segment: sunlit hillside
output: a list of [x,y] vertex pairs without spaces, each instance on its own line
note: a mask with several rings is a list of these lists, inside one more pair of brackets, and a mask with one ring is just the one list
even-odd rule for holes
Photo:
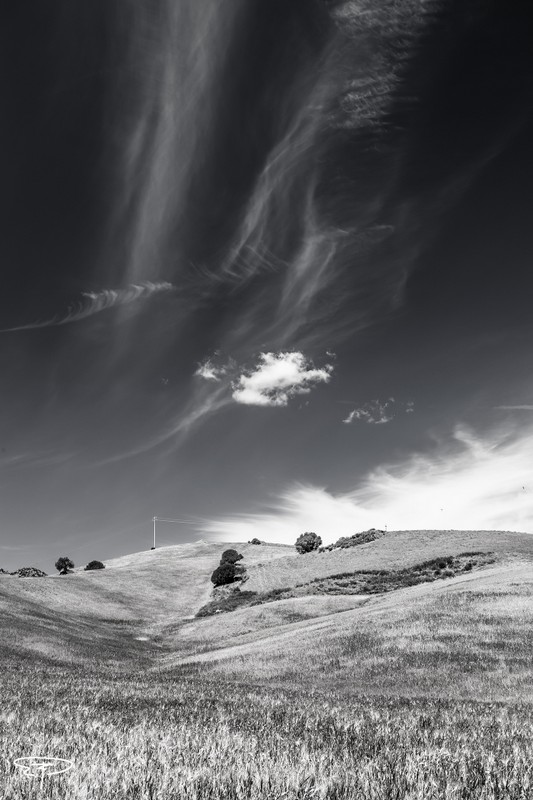
[[[172,647],[159,664],[173,674],[212,674],[233,682],[265,682],[286,687],[331,687],[348,693],[497,700],[514,699],[533,700],[533,672],[531,668],[531,649],[533,645],[533,561],[532,557],[507,557],[504,562],[457,577],[418,585],[381,595],[292,598],[195,621],[175,633]],[[178,654],[188,647],[192,649],[187,656]]]
[[290,556],[277,563],[274,570],[267,564],[250,567],[246,589],[263,592],[281,587],[292,586],[329,575],[354,570],[399,569],[433,558],[451,555],[467,551],[495,551],[503,556],[510,553],[521,553],[533,555],[533,536],[528,534],[498,531],[457,531],[422,530],[418,531],[391,531],[377,540],[351,548],[322,553],[315,552],[299,555],[293,550]]
[[4,655],[36,654],[56,661],[79,662],[89,656],[96,661],[107,656],[115,660],[138,658],[148,652],[145,642],[152,640],[160,624],[192,617],[208,599],[212,587],[210,577],[224,550],[236,546],[250,565],[281,557],[288,552],[287,546],[197,542],[160,548],[108,560],[103,570],[85,571],[82,566],[67,576],[52,575],[45,578],[22,578],[0,574],[0,630]]
[[[0,577],[0,620],[4,659],[41,658],[49,663],[90,665],[92,669],[107,664],[126,670],[145,668],[172,672],[201,668],[229,676],[276,680],[320,682],[326,674],[339,685],[356,680],[371,690],[417,687],[423,692],[438,691],[450,673],[465,692],[498,691],[531,691],[523,674],[532,626],[533,536],[521,533],[465,531],[393,531],[374,541],[345,550],[299,555],[287,545],[197,542],[128,555],[108,561],[104,570],[85,571],[80,566],[71,575],[40,578]],[[493,563],[479,562],[470,572],[378,594],[343,593],[342,587],[329,594],[313,594],[316,579],[363,570],[398,570],[434,558],[467,552],[490,552]],[[214,596],[210,577],[223,551],[231,546],[241,551],[249,579],[226,590],[262,593],[280,587],[298,587],[296,596],[200,618],[195,616]],[[507,662],[513,651],[500,645],[503,640],[517,644],[512,668]],[[465,680],[471,672],[477,678]]]

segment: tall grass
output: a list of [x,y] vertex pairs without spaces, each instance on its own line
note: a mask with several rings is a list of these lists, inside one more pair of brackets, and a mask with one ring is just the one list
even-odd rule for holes
[[[303,692],[296,687],[274,690],[248,682],[237,686],[197,672],[193,666],[181,677],[80,674],[75,671],[48,673],[27,667],[4,680],[0,700],[0,744],[3,800],[138,799],[229,800],[456,800],[525,800],[533,795],[533,709],[531,705],[372,697],[340,695],[325,685]],[[11,763],[16,757],[43,754],[72,760],[75,768],[62,775],[44,778],[42,791],[37,778],[23,777]]]

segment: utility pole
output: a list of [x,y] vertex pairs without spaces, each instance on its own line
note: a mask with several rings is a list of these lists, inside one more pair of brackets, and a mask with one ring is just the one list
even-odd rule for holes
[[178,520],[174,519],[162,518],[155,516],[152,518],[153,524],[153,543],[152,550],[156,549],[156,522],[161,522],[179,524],[191,524],[191,520]]

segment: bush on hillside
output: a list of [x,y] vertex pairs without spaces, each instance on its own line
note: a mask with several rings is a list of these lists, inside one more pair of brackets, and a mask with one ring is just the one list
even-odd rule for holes
[[68,574],[70,570],[74,569],[74,562],[68,557],[60,557],[55,564],[55,568],[59,571],[60,575],[64,575]]
[[34,567],[24,567],[17,570],[14,574],[20,577],[46,577],[46,573],[39,569]]
[[227,549],[229,550],[224,551],[221,557],[220,564],[227,563],[233,564],[235,563],[243,558],[242,554],[239,554],[236,550],[232,549]]
[[385,535],[386,531],[371,528],[371,529],[345,537],[341,537],[334,543],[324,548],[325,551],[330,551],[338,548],[342,549],[352,547],[371,542]]
[[85,567],[85,571],[90,570],[104,569],[106,567],[105,566],[101,561],[95,560],[90,561]]
[[212,583],[216,586],[226,585],[234,582],[236,578],[236,572],[235,565],[229,562],[226,562],[219,565],[214,571],[211,576]]
[[295,546],[298,553],[303,554],[317,550],[322,544],[322,538],[313,532],[304,532],[296,541]]
[[256,545],[261,545],[261,541],[257,538],[255,537],[248,543]]

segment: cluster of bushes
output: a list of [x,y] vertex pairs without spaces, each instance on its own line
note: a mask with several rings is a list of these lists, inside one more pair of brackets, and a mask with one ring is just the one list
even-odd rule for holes
[[196,616],[203,617],[247,607],[300,596],[317,594],[326,595],[381,594],[427,582],[453,577],[495,562],[493,552],[463,552],[455,556],[448,556],[432,559],[406,568],[389,570],[360,570],[353,572],[336,574],[314,579],[308,582],[291,587],[277,588],[261,593],[249,591],[242,592],[238,590],[228,596],[215,599],[200,609]]
[[323,594],[362,594],[383,593],[441,579],[454,577],[463,573],[471,571],[475,567],[483,566],[494,562],[493,554],[480,552],[465,552],[457,555],[432,559],[406,568],[394,570],[364,570],[327,576],[326,578],[312,580],[307,586],[308,591],[312,586],[316,592]]
[[219,566],[214,571],[211,576],[211,580],[215,587],[229,584],[242,579],[246,569],[236,563],[244,557],[233,549],[228,549],[222,554]]
[[[46,577],[48,574],[35,567],[23,567],[11,572],[0,568],[0,574],[17,576],[22,577]],[[66,575],[71,573],[75,565],[73,561],[68,557],[60,557],[55,564],[55,568],[59,571],[60,575]],[[85,566],[85,570],[105,569],[105,565],[100,560],[92,560]]]
[[325,547],[319,548],[319,552],[331,551],[338,548],[344,549],[360,545],[371,542],[385,535],[386,531],[371,528],[369,530],[354,534],[348,537],[340,537],[336,542]]
[[35,567],[23,567],[11,572],[9,572],[3,569],[0,569],[0,574],[10,575],[22,577],[46,577],[46,573],[39,569]]
[[322,546],[322,538],[313,532],[306,532],[297,538],[295,545],[297,552],[301,554],[316,551],[321,553],[334,550],[340,548],[348,548],[370,542],[385,535],[386,531],[371,528],[367,531],[360,532],[348,537],[341,537],[334,543],[327,546]]

